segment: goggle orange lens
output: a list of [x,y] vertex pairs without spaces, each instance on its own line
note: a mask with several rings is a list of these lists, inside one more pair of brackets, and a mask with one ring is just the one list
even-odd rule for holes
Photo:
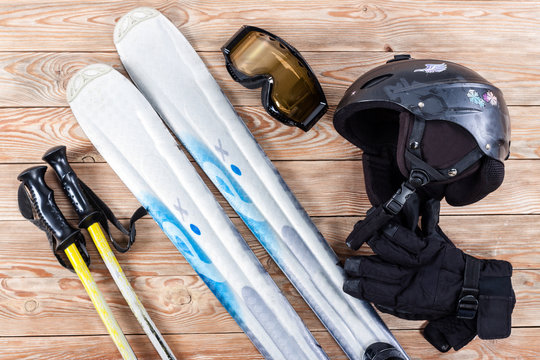
[[297,51],[281,39],[261,29],[250,27],[244,27],[222,49],[227,62],[227,67],[234,79],[249,88],[263,87],[263,105],[270,114],[277,119],[289,125],[297,126],[307,131],[327,111],[327,103],[319,83],[307,64]]

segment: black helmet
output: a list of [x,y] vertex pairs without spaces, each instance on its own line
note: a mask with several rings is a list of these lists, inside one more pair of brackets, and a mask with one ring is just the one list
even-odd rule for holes
[[372,204],[376,206],[388,200],[403,184],[414,190],[421,187],[430,197],[439,198],[446,197],[448,204],[456,206],[466,205],[478,201],[500,186],[504,177],[504,160],[509,157],[510,137],[510,119],[501,91],[475,72],[465,67],[448,61],[411,59],[409,55],[399,55],[385,64],[367,72],[351,85],[340,102],[334,116],[334,126],[343,137],[362,149],[366,190]]

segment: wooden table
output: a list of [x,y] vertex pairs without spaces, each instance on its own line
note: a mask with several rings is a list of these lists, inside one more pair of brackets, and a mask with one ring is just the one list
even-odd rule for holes
[[[540,350],[540,121],[540,41],[540,1],[414,1],[392,0],[365,2],[351,1],[184,1],[1,0],[0,13],[0,359],[115,359],[120,358],[76,276],[58,265],[43,234],[20,216],[16,202],[17,174],[30,165],[41,164],[41,155],[51,146],[67,144],[69,158],[78,173],[123,219],[139,204],[85,137],[67,106],[64,87],[75,71],[88,64],[103,62],[123,71],[112,42],[112,30],[119,17],[137,6],[146,5],[159,9],[180,28],[196,49],[328,241],[343,259],[352,254],[343,244],[347,233],[370,206],[364,189],[360,152],[337,135],[332,125],[332,114],[345,89],[361,74],[400,53],[410,53],[416,58],[434,58],[458,62],[477,71],[503,90],[512,118],[512,156],[506,163],[506,180],[501,188],[477,204],[461,208],[443,207],[441,225],[457,245],[476,257],[506,259],[514,264],[513,284],[517,297],[511,338],[497,341],[474,341],[460,352],[438,353],[420,335],[423,323],[382,316],[413,359],[534,359]],[[253,359],[261,357],[240,329],[149,217],[138,226],[138,240],[130,253],[117,255],[140,298],[180,359]],[[229,78],[219,48],[243,24],[258,25],[284,38],[302,52],[317,74],[331,104],[329,113],[308,133],[281,125],[267,115],[260,105],[259,92],[247,90]],[[324,328],[215,189],[211,187],[229,215],[332,359],[346,358]],[[157,355],[117,290],[93,246],[89,245],[96,279],[140,359],[156,359]],[[50,173],[47,182],[56,186],[58,202],[71,220],[77,218]]]

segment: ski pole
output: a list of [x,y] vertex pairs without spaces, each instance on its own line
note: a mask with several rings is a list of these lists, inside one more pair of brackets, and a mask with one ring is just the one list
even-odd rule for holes
[[[103,211],[104,204],[97,204],[97,195],[93,194],[85,184],[81,182],[67,161],[65,146],[58,146],[47,150],[43,158],[55,171],[67,196],[71,201],[79,217],[79,228],[86,228],[89,233],[105,264],[122,294],[139,323],[162,359],[172,360],[176,358],[135,293],[117,260],[109,245],[101,224],[99,224],[108,221],[105,212],[112,214],[109,210]],[[132,234],[127,232],[130,237],[130,241],[127,248],[123,249],[113,242],[117,249],[123,252],[127,250],[134,240],[134,229]]]
[[[22,215],[28,219],[57,240],[56,245],[52,242],[54,252],[61,264],[66,266],[56,253],[63,250],[68,258],[74,270],[78,276],[112,339],[122,356],[126,360],[137,359],[127,340],[92,276],[84,259],[79,250],[83,246],[83,237],[79,230],[71,227],[55,203],[53,191],[45,184],[44,175],[47,168],[43,166],[36,166],[23,171],[17,178],[24,186],[26,194],[19,190],[19,205]],[[31,206],[32,210],[27,209]],[[28,203],[31,198],[31,204]],[[37,218],[33,214],[37,214]]]

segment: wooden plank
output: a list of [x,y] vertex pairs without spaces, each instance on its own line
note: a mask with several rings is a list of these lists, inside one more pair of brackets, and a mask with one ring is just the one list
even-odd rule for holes
[[[531,54],[539,52],[532,39],[536,38],[540,15],[538,2],[468,1],[465,8],[462,1],[427,1],[420,5],[412,0],[404,1],[392,0],[363,3],[351,0],[339,2],[331,6],[325,1],[313,0],[307,5],[302,1],[280,2],[239,1],[221,2],[217,0],[201,2],[189,1],[148,0],[143,5],[157,7],[180,28],[196,49],[208,51],[219,49],[223,44],[241,25],[248,24],[262,27],[283,37],[300,50],[324,51],[347,50],[388,51],[392,49],[402,51],[431,51],[436,43],[437,52],[452,52],[461,49],[499,54],[502,50]],[[137,0],[121,1],[52,1],[20,0],[15,3],[7,1],[0,9],[0,21],[3,25],[0,34],[0,47],[7,50],[86,51],[114,50],[112,35],[114,25],[120,16],[141,4]]]
[[[332,127],[333,112],[345,89],[359,76],[398,53],[409,52],[416,58],[433,58],[460,63],[476,70],[503,90],[512,116],[512,160],[507,163],[507,178],[502,188],[477,205],[460,208],[443,207],[441,226],[457,246],[478,257],[506,259],[514,264],[513,282],[518,300],[513,318],[513,335],[508,339],[496,341],[475,341],[460,352],[438,353],[418,333],[425,322],[412,322],[382,315],[413,359],[531,359],[539,357],[540,271],[539,238],[540,190],[536,183],[540,146],[538,122],[540,67],[536,42],[540,21],[540,1],[445,1],[379,0],[368,3],[347,0],[331,4],[321,1],[283,1],[147,0],[143,5],[156,7],[172,19],[198,51],[216,79],[285,178],[341,259],[356,254],[369,254],[367,247],[355,254],[342,243],[356,221],[370,206],[364,191],[360,151],[341,138]],[[112,28],[121,15],[141,4],[139,0],[19,0],[15,2],[0,0],[0,157],[0,249],[0,359],[120,359],[119,354],[111,342],[77,278],[55,262],[43,234],[21,218],[16,206],[16,175],[26,167],[39,162],[44,151],[57,144],[66,144],[79,175],[124,219],[139,205],[82,133],[65,102],[65,86],[74,72],[89,63],[104,62],[123,71],[112,42]],[[144,303],[180,359],[262,359],[255,348],[152,220],[147,218],[138,223],[139,237],[133,251],[117,256]],[[227,75],[219,48],[243,24],[257,25],[277,33],[300,50],[317,73],[331,106],[329,113],[309,133],[278,125],[260,106],[260,91],[244,89]],[[244,237],[332,359],[345,359],[344,355],[275,264],[220,196],[218,198]],[[156,354],[112,282],[93,245],[89,244],[95,274],[140,359],[156,359]],[[72,220],[76,217],[50,173],[47,180],[55,189],[61,206]]]
[[[538,238],[539,228],[530,225],[538,222],[538,216],[501,215],[503,216],[445,216],[441,217],[441,226],[453,242],[460,248],[474,256],[486,259],[495,258],[512,262],[514,269],[540,269],[540,244]],[[15,277],[52,277],[56,278],[66,276],[67,271],[58,264],[52,253],[43,233],[24,220],[16,221],[0,221],[0,278]],[[152,219],[143,219],[137,223],[137,242],[128,254],[117,254],[117,258],[128,276],[154,276],[195,275],[194,271]],[[313,219],[315,224],[342,260],[354,255],[366,255],[370,253],[365,245],[360,252],[353,252],[345,245],[344,241],[358,219],[357,217],[323,217]],[[278,274],[279,270],[266,252],[238,217],[232,220],[261,262],[271,274]],[[88,247],[92,261],[91,269],[95,277],[109,276],[107,271],[90,239],[87,235]]]
[[[83,359],[88,360],[121,360],[121,356],[108,336],[70,336],[68,337],[28,337],[0,338],[0,347],[2,351],[0,359],[5,360],[11,359],[28,360],[40,359],[45,360]],[[221,334],[166,335],[165,339],[178,359],[186,360],[191,359],[210,359],[241,360],[264,359],[244,334],[239,333]],[[154,360],[159,357],[144,335],[127,335],[128,340],[139,360]],[[327,337],[323,337],[328,342],[332,341]]]
[[[3,336],[48,335],[75,335],[106,334],[106,330],[76,275],[68,273],[66,277],[50,279],[44,278],[20,278],[2,279],[2,290],[0,294],[0,317],[3,325],[0,331]],[[130,278],[130,282],[158,328],[165,333],[185,332],[189,333],[224,332],[241,332],[241,330],[198,276],[159,276]],[[124,332],[142,334],[141,329],[111,278],[95,278],[98,285]]]
[[[512,330],[512,335],[507,339],[484,341],[477,338],[458,352],[451,350],[446,353],[440,353],[424,340],[417,330],[407,330],[395,331],[395,335],[412,359],[434,360],[443,359],[454,360],[501,359],[536,359],[540,348],[537,329],[532,328],[518,328]],[[88,360],[121,359],[114,345],[107,336],[70,336],[68,337],[0,337],[0,360],[33,360],[37,358],[44,360],[84,359]],[[166,335],[165,338],[178,358],[184,360],[216,359],[223,360],[248,360],[263,359],[245,335],[236,333],[218,334],[201,334]],[[134,349],[139,360],[155,360],[157,355],[143,335],[127,335],[128,340]],[[317,332],[313,334],[332,360],[346,360],[345,356],[326,332]]]
[[[487,259],[499,259],[508,261],[513,264],[514,269],[540,269],[540,257],[539,252],[540,242],[539,237],[540,229],[535,225],[538,221],[536,215],[525,216],[519,215],[504,215],[490,216],[460,215],[458,216],[442,216],[440,220],[440,226],[457,247],[476,257]],[[342,260],[354,255],[367,255],[371,253],[366,244],[358,252],[352,251],[345,244],[345,240],[359,218],[354,217],[340,218],[326,217],[324,218],[314,218],[314,222],[326,239]]]
[[[78,124],[69,108],[0,108],[0,149],[6,149],[0,152],[0,163],[26,163],[38,161],[48,149],[59,144],[65,144],[68,149],[68,157],[70,162],[104,162],[103,158],[95,149]],[[262,107],[237,107],[238,111],[271,159],[281,159],[306,160],[360,158],[360,150],[352,146],[334,130],[330,116],[320,123],[311,131],[305,132],[297,128],[285,126],[269,117]]]
[[[371,207],[365,193],[362,170],[360,161],[276,161],[275,164],[285,180],[306,210],[312,216],[362,216]],[[506,164],[506,174],[505,181],[499,189],[478,203],[464,207],[453,207],[443,205],[442,215],[457,214],[540,214],[540,188],[536,183],[540,170],[535,160],[508,160]],[[129,217],[139,204],[106,163],[88,164],[73,164],[76,173],[121,217]],[[0,183],[5,184],[0,190],[0,220],[15,220],[20,219],[16,196],[19,183],[16,179],[17,175],[30,164],[0,164]],[[58,204],[70,218],[74,218],[74,211],[58,190],[57,198]],[[228,214],[233,215],[232,210],[205,176],[199,171]],[[49,171],[45,177],[51,187],[57,188],[53,172]]]
[[[47,149],[58,144],[65,144],[68,148],[69,162],[103,162],[104,160],[91,144],[79,126],[69,108],[0,108],[0,150],[0,163],[30,163],[38,161]],[[310,131],[305,132],[297,128],[284,126],[266,114],[263,108],[258,106],[240,106],[237,110],[261,146],[272,160],[343,160],[360,159],[361,151],[349,143],[336,132],[332,124],[333,110]],[[540,121],[538,117],[530,116],[540,112],[540,107],[517,107],[510,107],[512,122],[512,137],[511,158],[530,159],[540,159],[540,129],[537,125]]]
[[[72,75],[78,70],[87,65],[99,62],[108,64],[123,72],[117,53],[73,52],[52,53],[34,52],[0,52],[0,81],[3,85],[0,91],[0,107],[35,107],[68,106],[65,97],[65,88]],[[521,51],[517,52],[499,53],[495,56],[488,53],[454,51],[450,53],[441,54],[433,52],[413,52],[415,58],[442,59],[456,62],[475,70],[499,87],[504,92],[507,105],[540,105],[540,89],[536,86],[540,79],[540,62],[530,62],[531,54]],[[356,51],[354,52],[311,52],[304,54],[306,59],[315,72],[324,90],[330,105],[336,106],[346,90],[359,76],[392,58],[397,53],[388,53]],[[213,52],[202,52],[200,55],[219,84],[234,105],[260,106],[260,90],[250,90],[233,81],[225,67],[223,57],[215,48]],[[322,121],[329,121],[331,116],[327,115]]]
[[[0,331],[0,336],[69,335],[89,335],[106,334],[105,329],[77,277],[68,273],[62,278],[5,278],[1,280],[0,305],[0,319],[3,325]],[[165,333],[199,333],[241,331],[238,326],[198,276],[194,275],[184,276],[143,276],[130,278],[132,285],[159,329]],[[512,317],[513,327],[540,326],[540,270],[516,270],[513,275],[512,281],[517,300],[517,304]],[[131,335],[143,333],[111,278],[96,277],[98,284],[123,330]],[[321,331],[325,329],[293,287],[282,274],[273,274],[273,278],[298,313],[310,329]],[[418,329],[424,326],[425,321],[411,321],[400,319],[388,314],[380,314],[390,329]],[[60,328],[57,323],[63,324]]]
[[538,341],[538,329],[519,329],[512,329],[512,334],[509,338],[497,340],[481,340],[477,337],[471,343],[461,350],[457,352],[452,350],[446,353],[438,353],[418,332],[412,331],[396,331],[395,334],[399,342],[403,345],[409,356],[413,359],[431,360],[444,359],[462,360],[489,359],[537,359],[540,346]]

